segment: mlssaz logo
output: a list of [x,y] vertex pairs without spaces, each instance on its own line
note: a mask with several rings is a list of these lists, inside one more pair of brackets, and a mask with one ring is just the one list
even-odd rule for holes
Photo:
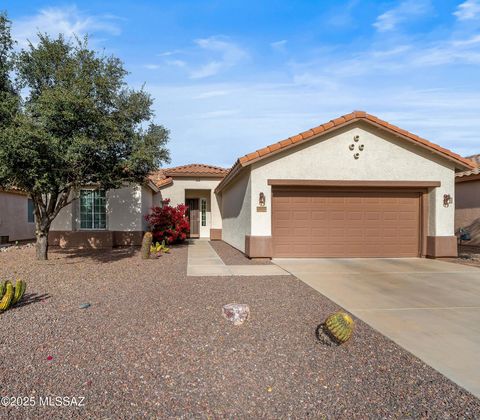
[[50,396],[40,397],[39,402],[39,406],[60,407],[83,407],[84,403],[85,397],[76,397],[62,396],[64,397],[58,396],[54,397]]

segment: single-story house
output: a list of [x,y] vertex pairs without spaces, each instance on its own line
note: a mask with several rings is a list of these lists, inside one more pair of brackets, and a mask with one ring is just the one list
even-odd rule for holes
[[191,236],[223,240],[251,257],[440,257],[457,255],[457,240],[455,234],[453,197],[455,193],[455,173],[474,169],[474,162],[365,112],[356,111],[246,155],[238,159],[230,170],[207,165],[196,164],[162,170],[150,176],[148,185],[126,187],[122,190],[105,192],[100,191],[80,192],[80,200],[63,211],[52,227],[53,244],[62,245],[61,238],[78,236],[84,244],[93,245],[101,235],[114,238],[104,243],[109,246],[126,244],[125,236],[136,238],[128,243],[138,244],[145,226],[143,216],[151,205],[169,197],[172,205],[186,203],[190,208]]
[[461,172],[456,174],[456,186],[455,201],[456,205],[455,218],[455,229],[458,236],[460,229],[464,229],[469,235],[471,239],[463,243],[470,245],[480,246],[480,154],[468,157],[471,160],[478,166],[472,170]]
[[18,241],[27,241],[35,238],[35,224],[33,203],[26,193],[15,188],[7,190],[0,189],[0,244]]

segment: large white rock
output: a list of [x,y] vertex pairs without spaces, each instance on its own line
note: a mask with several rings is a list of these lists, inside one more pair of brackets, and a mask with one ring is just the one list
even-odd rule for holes
[[223,315],[227,320],[231,321],[235,325],[239,325],[243,324],[245,320],[247,320],[250,314],[249,306],[246,304],[237,304],[233,303],[231,304],[224,305],[222,309]]

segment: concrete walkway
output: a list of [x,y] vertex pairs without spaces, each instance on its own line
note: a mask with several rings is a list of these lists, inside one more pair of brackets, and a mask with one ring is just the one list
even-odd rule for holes
[[188,255],[187,276],[263,276],[290,275],[286,271],[274,264],[268,265],[226,265],[211,246],[208,240],[190,240],[188,247]]
[[480,268],[434,260],[413,259],[279,259],[274,262],[376,329],[455,382],[480,398]]

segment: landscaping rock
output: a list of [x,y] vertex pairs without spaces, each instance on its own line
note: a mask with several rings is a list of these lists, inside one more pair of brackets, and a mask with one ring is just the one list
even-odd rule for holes
[[235,325],[241,325],[249,318],[250,312],[249,306],[245,304],[235,304],[233,303],[231,304],[224,305],[222,309],[223,315],[227,320],[231,321]]

